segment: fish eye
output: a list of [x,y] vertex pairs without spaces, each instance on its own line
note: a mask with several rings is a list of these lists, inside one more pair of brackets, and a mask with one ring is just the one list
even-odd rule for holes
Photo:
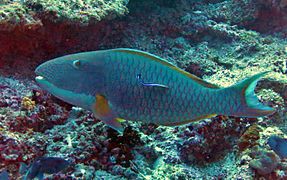
[[73,62],[73,66],[77,69],[79,69],[81,64],[80,60],[74,60]]

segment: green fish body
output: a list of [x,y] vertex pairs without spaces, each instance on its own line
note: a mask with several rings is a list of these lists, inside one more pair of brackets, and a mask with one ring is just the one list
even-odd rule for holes
[[217,114],[224,115],[244,117],[256,117],[268,115],[273,113],[273,109],[260,103],[254,93],[254,89],[257,82],[266,72],[257,74],[230,87],[222,88],[207,82],[173,65],[161,58],[142,51],[122,48],[117,49],[87,52],[69,55],[57,58],[46,62],[40,65],[35,71],[37,75],[36,80],[41,87],[57,97],[69,103],[84,108],[93,112],[95,116],[116,130],[122,131],[122,127],[120,123],[120,119],[150,123],[161,125],[171,126],[185,124],[194,121],[213,116]]

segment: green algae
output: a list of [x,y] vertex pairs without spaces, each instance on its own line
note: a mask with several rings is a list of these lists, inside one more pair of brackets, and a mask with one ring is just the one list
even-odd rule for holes
[[0,22],[4,23],[3,22],[3,21],[7,22],[16,23],[16,24],[20,23],[23,18],[24,17],[26,13],[26,9],[24,5],[23,7],[23,4],[16,2],[13,3],[5,4],[4,4],[0,6]]

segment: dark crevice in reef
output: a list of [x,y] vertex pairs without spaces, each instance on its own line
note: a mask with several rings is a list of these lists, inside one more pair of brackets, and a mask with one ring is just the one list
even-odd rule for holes
[[287,13],[283,13],[286,12],[287,12],[287,8],[283,11],[279,11],[278,9],[269,7],[261,7],[263,8],[259,11],[257,19],[254,22],[254,23],[248,25],[247,28],[261,33],[269,34],[273,32],[279,32],[287,28]]
[[0,43],[0,69],[11,68],[22,69],[21,67],[27,71],[32,70],[40,63],[55,57],[78,52],[99,49],[102,44],[107,41],[121,41],[119,36],[110,39],[113,33],[113,28],[108,21],[104,21],[86,26],[81,26],[78,24],[55,23],[48,20],[42,20],[43,26],[26,28],[19,26],[13,30],[8,32],[2,31],[0,33],[0,38],[2,43]]

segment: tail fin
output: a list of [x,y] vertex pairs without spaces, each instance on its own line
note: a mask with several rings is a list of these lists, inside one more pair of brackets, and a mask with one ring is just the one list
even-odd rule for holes
[[236,113],[236,115],[243,117],[259,117],[268,115],[273,114],[275,110],[273,108],[266,106],[259,102],[259,101],[254,92],[254,90],[257,84],[261,77],[270,72],[269,71],[256,74],[238,83],[231,87],[236,89],[236,92],[239,92],[241,97],[241,103],[242,103],[240,107]]

